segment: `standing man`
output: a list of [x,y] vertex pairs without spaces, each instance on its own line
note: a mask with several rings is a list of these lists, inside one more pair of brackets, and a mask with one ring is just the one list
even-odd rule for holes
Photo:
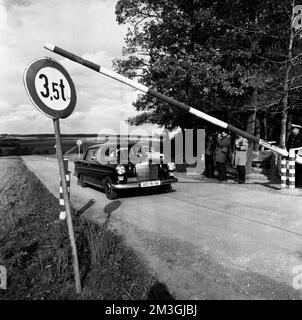
[[206,176],[204,177],[213,178],[214,176],[214,160],[215,142],[212,134],[208,134],[206,137],[205,159],[205,170],[203,174]]
[[287,149],[289,152],[289,149],[293,148],[297,148],[302,147],[302,137],[300,131],[300,130],[302,127],[300,125],[292,124],[291,128],[291,132],[288,138],[287,145]]
[[235,165],[237,168],[237,179],[239,184],[245,183],[245,177],[247,158],[248,143],[247,139],[238,135],[237,136],[235,142]]
[[222,131],[220,135],[219,133],[218,136],[216,140],[217,146],[215,152],[215,159],[218,172],[218,179],[219,181],[223,181],[227,180],[226,177],[226,165],[228,154],[229,148],[231,145],[231,138],[229,134],[225,131]]
[[[302,147],[302,137],[301,132],[300,132],[302,127],[301,126],[296,124],[292,124],[291,128],[291,132],[288,139],[286,147],[289,152],[289,149]],[[302,165],[297,163],[295,165],[295,176],[296,186],[301,186],[302,184]]]

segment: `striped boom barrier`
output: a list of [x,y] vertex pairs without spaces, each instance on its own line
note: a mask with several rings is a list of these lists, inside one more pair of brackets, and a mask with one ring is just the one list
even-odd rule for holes
[[[59,199],[60,211],[60,218],[61,220],[65,220],[66,218],[66,214],[64,198],[62,184],[61,178],[60,180],[60,195]],[[66,178],[68,193],[69,198],[70,196],[70,173],[68,170],[68,158],[63,157],[65,158],[63,159],[64,165],[64,169]]]
[[127,78],[117,73],[107,69],[101,66],[90,61],[84,59],[76,55],[54,45],[48,43],[44,43],[44,48],[82,65],[102,74],[123,83],[151,96],[159,99],[177,107],[198,117],[222,128],[236,133],[243,137],[244,137],[251,141],[261,145],[276,152],[281,155],[287,157],[288,155],[287,150],[282,149],[278,147],[274,146],[263,140],[244,131],[216,118],[209,115],[197,109],[191,107],[172,98],[162,94],[148,87],[133,80]]

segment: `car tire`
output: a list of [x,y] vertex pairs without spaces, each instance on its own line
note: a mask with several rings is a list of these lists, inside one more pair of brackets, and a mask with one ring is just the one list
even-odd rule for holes
[[106,177],[103,183],[106,197],[110,200],[113,200],[118,198],[118,194],[117,191],[112,188],[112,182],[110,178],[111,177]]
[[79,185],[84,188],[87,187],[87,183],[84,181],[83,176],[84,175],[79,175],[78,182]]

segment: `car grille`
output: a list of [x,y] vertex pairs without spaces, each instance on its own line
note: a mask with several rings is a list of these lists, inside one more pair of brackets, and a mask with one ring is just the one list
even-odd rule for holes
[[156,164],[137,164],[136,167],[137,180],[140,181],[147,181],[158,180],[158,165]]

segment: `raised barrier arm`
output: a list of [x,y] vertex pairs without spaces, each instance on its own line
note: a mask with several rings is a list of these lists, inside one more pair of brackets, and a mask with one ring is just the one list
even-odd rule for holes
[[229,130],[238,134],[254,142],[274,151],[283,156],[288,156],[287,150],[274,146],[263,140],[229,124],[207,114],[201,111],[191,107],[172,98],[162,94],[146,86],[103,67],[90,61],[84,59],[76,55],[54,45],[45,42],[44,48],[45,48],[66,58],[75,62],[83,65],[93,70],[123,83],[145,93],[175,106],[198,117],[222,128]]

